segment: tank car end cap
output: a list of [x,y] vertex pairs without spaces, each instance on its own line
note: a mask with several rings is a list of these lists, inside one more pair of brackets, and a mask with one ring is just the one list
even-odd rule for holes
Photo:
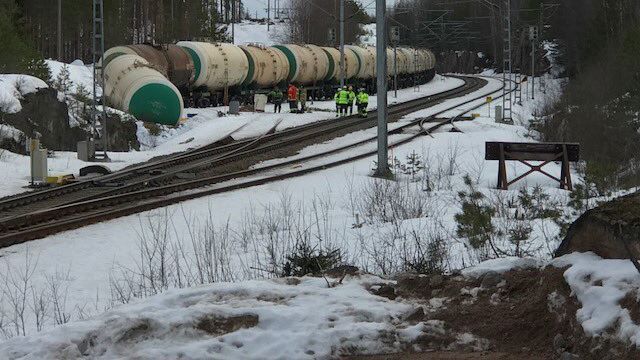
[[158,123],[165,125],[176,125],[180,119],[182,110],[180,103],[180,98],[172,88],[162,84],[147,84],[136,91],[133,95],[129,104],[129,112],[139,120]]

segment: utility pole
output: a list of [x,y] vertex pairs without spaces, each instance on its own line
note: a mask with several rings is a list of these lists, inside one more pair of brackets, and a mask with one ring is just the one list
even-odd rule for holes
[[270,27],[270,0],[267,0],[267,31],[269,31]]
[[341,70],[340,79],[340,85],[345,87],[345,66],[344,33],[345,11],[345,0],[340,0],[340,57],[341,55],[340,64]]
[[394,60],[394,98],[397,98],[398,91],[397,78],[397,45],[399,41],[400,35],[398,26],[392,26],[391,29],[391,35],[390,37],[393,44]]
[[58,61],[63,61],[62,40],[62,0],[58,0],[57,23],[57,55]]
[[232,15],[231,30],[232,44],[235,44],[235,32],[236,12],[236,0],[232,0],[231,9],[232,7]]
[[512,116],[512,62],[511,33],[511,0],[504,0],[502,10],[503,14],[503,80],[504,84],[502,101],[503,105],[503,122],[510,123],[513,121]]
[[374,174],[375,177],[388,178],[392,176],[388,163],[387,112],[387,70],[386,47],[386,36],[387,38],[385,19],[386,21],[386,0],[376,0],[376,46],[377,102],[378,136],[378,153],[377,168]]
[[529,36],[531,48],[531,89],[532,87],[531,99],[534,100],[535,98],[535,57],[536,41],[538,37],[538,28],[535,26],[529,26]]
[[[96,135],[100,138],[96,143],[97,147],[102,151],[102,155],[95,154],[95,159],[106,161],[110,161],[107,154],[108,146],[107,118],[104,88],[104,69],[99,61],[104,54],[104,11],[103,0],[93,0],[92,10],[93,18],[92,47],[94,68],[93,71],[93,87],[92,118],[92,134],[95,140]],[[98,85],[102,87],[101,93],[98,97],[97,92]],[[97,111],[97,104],[101,105],[101,111]]]

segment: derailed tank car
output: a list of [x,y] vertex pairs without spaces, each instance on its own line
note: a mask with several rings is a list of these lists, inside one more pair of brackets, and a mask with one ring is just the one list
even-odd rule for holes
[[[258,44],[236,45],[224,43],[181,41],[176,44],[160,45],[141,44],[115,47],[104,53],[103,60],[105,71],[105,93],[110,104],[121,110],[139,109],[139,105],[132,106],[120,95],[131,91],[128,87],[133,83],[157,82],[159,88],[171,90],[161,91],[155,96],[153,92],[145,91],[149,106],[159,108],[158,104],[168,101],[168,108],[175,109],[176,102],[172,95],[181,94],[179,106],[181,112],[184,103],[189,107],[203,107],[219,105],[226,100],[236,99],[249,104],[255,93],[268,93],[274,86],[284,91],[289,83],[306,86],[310,99],[331,99],[340,81],[342,73],[340,52],[337,48],[303,44],[291,44],[268,46]],[[429,50],[398,47],[396,56],[391,48],[386,49],[388,81],[390,88],[397,69],[398,87],[406,87],[430,81],[435,76],[435,57]],[[376,91],[376,52],[374,47],[346,45],[344,55],[344,75],[346,83],[356,88],[363,87],[372,93]],[[177,123],[175,111],[170,111],[171,115],[164,115],[159,112],[137,110],[137,114],[145,121],[167,124]],[[119,65],[111,67],[113,62]]]

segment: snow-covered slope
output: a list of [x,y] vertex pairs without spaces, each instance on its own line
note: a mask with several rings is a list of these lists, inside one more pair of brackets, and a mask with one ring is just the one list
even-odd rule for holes
[[[70,91],[74,93],[79,85],[83,86],[85,89],[91,93],[93,92],[93,66],[84,64],[79,59],[69,64],[67,64],[50,59],[45,61],[51,70],[52,80],[55,80],[64,66],[67,66],[72,84]],[[98,93],[100,93],[99,89]]]
[[35,92],[41,88],[47,88],[48,86],[45,82],[37,78],[28,75],[12,74],[0,74],[0,112],[11,113],[15,113],[21,111],[22,107],[20,101],[24,95]]
[[341,284],[329,289],[323,278],[295,278],[234,283],[219,283],[196,288],[171,291],[134,304],[121,306],[90,320],[68,324],[33,337],[12,339],[0,345],[0,359],[73,359],[83,357],[95,359],[295,359],[325,359],[356,350],[368,353],[390,351],[413,339],[414,328],[402,328],[402,319],[412,312],[412,306],[373,295],[365,288],[387,282],[372,275],[354,278],[348,278]]

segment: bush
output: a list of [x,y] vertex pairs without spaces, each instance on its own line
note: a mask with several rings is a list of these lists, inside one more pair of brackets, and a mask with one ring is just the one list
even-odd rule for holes
[[462,209],[462,213],[456,214],[455,218],[457,225],[457,236],[468,239],[470,245],[475,249],[480,249],[485,247],[490,241],[495,229],[492,223],[492,218],[495,214],[495,210],[492,206],[485,204],[485,197],[481,192],[477,191],[470,177],[467,174],[464,178],[464,182],[468,187],[467,191],[460,191],[458,194]]
[[314,275],[321,275],[327,270],[335,267],[341,263],[341,255],[339,249],[319,249],[313,248],[309,245],[304,243],[297,246],[294,253],[287,256],[287,261],[283,267],[282,276],[304,276],[309,274]]

